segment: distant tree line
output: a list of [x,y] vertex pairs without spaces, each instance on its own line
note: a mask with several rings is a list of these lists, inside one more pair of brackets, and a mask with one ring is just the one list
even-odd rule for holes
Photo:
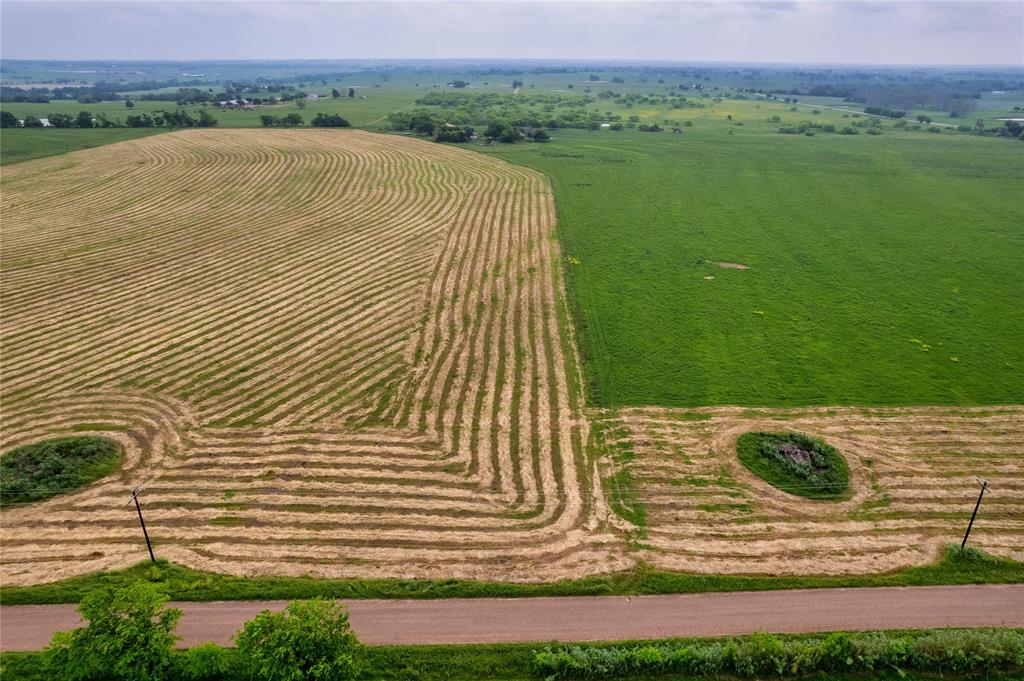
[[898,119],[902,118],[906,115],[906,111],[885,108],[881,107],[869,106],[864,109],[865,113],[889,118]]
[[[152,114],[130,115],[125,119],[112,119],[101,113],[95,114],[84,110],[75,115],[64,113],[48,114],[47,121],[51,128],[65,128],[162,127],[175,128],[198,127],[213,127],[217,125],[217,119],[204,109],[192,114],[184,110],[158,111]],[[9,111],[2,111],[0,115],[0,127],[9,128],[19,127],[32,128],[41,128],[45,125],[39,117],[27,115],[21,122]]]
[[102,81],[89,85],[63,86],[54,88],[33,86],[24,88],[8,86],[0,87],[0,103],[47,103],[52,100],[76,100],[82,103],[98,103],[104,101],[115,101],[123,98],[121,93],[149,90],[156,90],[189,85],[199,85],[202,81],[180,81],[176,79],[162,81],[148,80],[132,82],[113,83]]

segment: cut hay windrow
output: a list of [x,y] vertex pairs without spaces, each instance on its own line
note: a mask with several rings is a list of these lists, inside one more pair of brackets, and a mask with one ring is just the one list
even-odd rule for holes
[[582,414],[565,401],[566,365],[556,308],[562,303],[549,185],[536,173],[454,148],[353,131],[186,131],[3,168],[3,384],[4,447],[70,432],[109,432],[127,447],[124,469],[78,492],[4,512],[2,577],[7,584],[26,584],[130,564],[139,558],[138,532],[126,490],[142,483],[149,529],[162,556],[193,566],[240,574],[454,577],[539,580],[626,567],[625,542],[595,516],[589,472],[572,448],[585,439]]

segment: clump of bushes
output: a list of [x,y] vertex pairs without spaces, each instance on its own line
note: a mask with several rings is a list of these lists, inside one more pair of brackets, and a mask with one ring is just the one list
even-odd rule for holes
[[360,645],[350,628],[346,609],[335,601],[319,598],[306,601],[294,601],[282,612],[265,611],[247,623],[236,637],[237,653],[248,663],[249,678],[264,681],[292,680],[325,681],[339,681],[353,678],[358,674]]
[[27,660],[32,671],[4,668],[16,678],[80,681],[220,681],[243,679],[250,681],[342,681],[356,677],[363,663],[363,647],[350,629],[346,609],[335,601],[319,598],[291,603],[284,612],[265,611],[247,623],[236,637],[237,648],[231,649],[208,643],[181,652],[172,649],[179,637],[174,632],[182,611],[165,607],[169,599],[157,585],[146,582],[137,582],[127,587],[96,589],[85,596],[78,608],[88,626],[55,634],[49,646],[34,660]]
[[108,474],[117,468],[121,460],[121,448],[115,441],[91,435],[50,440],[18,447],[0,456],[0,506],[44,499],[78,488]]
[[743,678],[772,677],[793,677],[814,673],[842,672],[863,673],[891,670],[965,674],[1015,670],[1024,665],[1024,632],[1017,630],[937,630],[918,634],[869,633],[861,634],[834,633],[824,637],[782,639],[766,634],[709,642],[684,642],[625,647],[572,646],[546,649],[535,654],[535,671],[546,679],[592,679],[681,674],[705,677],[725,674]]
[[845,493],[848,483],[848,470],[845,460],[833,447],[818,439],[799,433],[775,433],[754,432],[741,435],[737,440],[737,451],[740,461],[752,472],[781,490],[797,495],[815,499],[831,499],[840,497]]
[[312,119],[311,124],[316,127],[350,127],[350,122],[346,119],[338,114],[333,114],[319,113]]
[[[819,131],[829,133],[837,132],[835,126],[830,123],[820,123],[808,120],[805,120],[793,125],[784,125],[777,129],[777,132],[781,134],[809,134],[813,137],[814,131]],[[776,116],[769,120],[772,122],[778,122],[773,119],[779,118]]]
[[104,679],[115,681],[160,681],[171,677],[175,661],[172,655],[172,646],[179,637],[173,633],[182,611],[163,607],[169,599],[155,586],[142,581],[121,589],[99,589],[88,594],[77,608],[88,626],[55,634],[51,643],[43,652],[43,667],[49,678],[88,681]]

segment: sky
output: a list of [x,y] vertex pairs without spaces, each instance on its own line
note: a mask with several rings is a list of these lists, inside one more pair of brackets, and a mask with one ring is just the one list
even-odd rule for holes
[[1024,65],[1024,0],[995,1],[887,0],[880,2],[809,0],[739,2],[546,1],[542,0],[438,2],[427,0],[365,2],[274,0],[135,0],[131,2],[36,0],[1,0],[0,5],[0,54],[3,58],[124,60],[431,58],[652,60],[838,64]]

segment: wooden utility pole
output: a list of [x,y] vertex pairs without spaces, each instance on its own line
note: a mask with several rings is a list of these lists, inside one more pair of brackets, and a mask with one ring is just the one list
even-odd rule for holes
[[979,496],[961,545],[961,549],[965,548],[969,536],[984,494],[987,488],[987,481],[983,481],[982,484]]
[[144,521],[138,497],[139,494],[142,490],[142,488],[137,487],[132,490],[132,499],[135,505],[138,515],[140,523],[145,539],[150,557],[152,562],[156,563],[155,557],[152,549],[150,540]]

